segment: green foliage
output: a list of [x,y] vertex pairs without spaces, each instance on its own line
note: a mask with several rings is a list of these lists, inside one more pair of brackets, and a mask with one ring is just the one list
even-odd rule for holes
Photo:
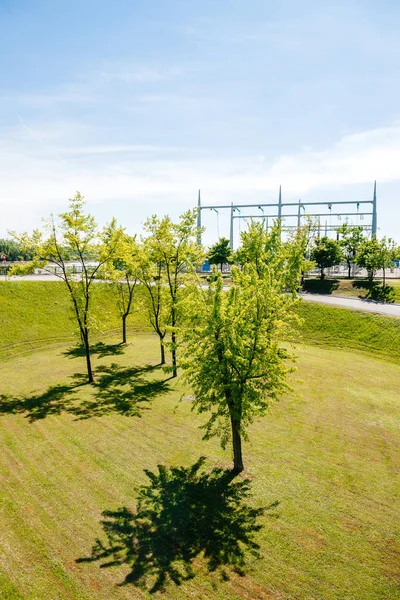
[[[294,358],[283,346],[283,342],[287,339],[296,316],[293,309],[297,299],[295,295],[304,255],[304,241],[300,234],[287,243],[281,241],[279,223],[269,233],[254,223],[245,234],[241,251],[242,269],[232,267],[232,285],[228,293],[223,292],[222,274],[211,278],[207,291],[194,285],[185,305],[186,320],[182,332],[182,365],[185,379],[194,391],[195,399],[193,406],[199,412],[210,412],[211,416],[205,426],[205,439],[217,434],[225,447],[231,432],[234,452],[234,468],[237,472],[243,469],[241,453],[241,438],[254,417],[265,414],[271,400],[277,400],[288,388],[287,375],[293,369],[286,363]],[[257,252],[257,261],[252,253]],[[289,288],[293,293],[285,293]]]
[[375,236],[373,238],[364,242],[360,247],[356,260],[359,266],[367,269],[370,281],[373,281],[374,278],[378,269],[382,269],[384,274],[383,277],[383,286],[385,286],[385,270],[394,265],[394,260],[398,254],[398,248],[392,239],[384,237],[379,241]]
[[232,250],[230,246],[230,241],[222,236],[219,241],[210,248],[207,255],[210,265],[220,265],[221,272],[224,264],[230,264],[232,257]]
[[31,260],[33,257],[33,250],[23,246],[13,239],[0,239],[0,254],[5,254],[7,258],[5,259],[8,261],[18,261]]
[[282,242],[282,230],[281,223],[277,220],[269,230],[265,229],[263,223],[253,221],[247,231],[241,233],[241,245],[234,255],[235,263],[242,266],[251,265],[256,269],[257,274],[260,278],[273,276],[276,280],[281,291],[287,291],[296,292],[299,285],[299,274],[308,268],[309,262],[305,257],[308,240],[309,227],[298,228],[295,232],[291,234],[286,242]]
[[171,315],[171,296],[168,288],[165,270],[163,265],[163,261],[157,259],[158,255],[157,249],[154,248],[151,236],[148,236],[139,247],[137,258],[137,276],[144,289],[145,293],[143,296],[144,306],[151,326],[159,338],[160,350],[160,364],[165,365],[165,351],[164,340],[167,333],[167,329],[170,325]]
[[54,267],[59,270],[56,273],[65,284],[68,290],[79,329],[81,340],[85,348],[89,383],[93,381],[93,375],[91,366],[89,337],[91,330],[96,327],[96,317],[91,310],[91,292],[93,282],[103,265],[107,263],[117,247],[119,237],[122,233],[122,229],[114,226],[115,231],[112,239],[108,239],[106,233],[101,241],[94,217],[84,213],[84,199],[78,191],[74,197],[69,202],[69,211],[60,214],[58,223],[52,215],[48,220],[44,232],[36,230],[31,237],[26,234],[15,236],[24,247],[32,248],[34,253],[33,261],[22,267],[17,267],[11,271],[11,275],[20,275],[33,272],[37,268],[53,271]]
[[[169,293],[169,314],[168,319],[171,336],[170,346],[172,358],[172,375],[177,377],[177,358],[176,354],[177,344],[177,327],[180,317],[180,301],[182,294],[182,284],[195,273],[195,268],[203,262],[204,254],[202,247],[197,243],[198,230],[197,225],[197,210],[192,210],[182,214],[178,223],[173,223],[168,215],[160,220],[155,214],[145,222],[144,250],[150,260],[158,269],[157,275],[159,284],[158,288],[161,292],[161,286],[165,284]],[[163,292],[157,295],[157,300],[163,300]],[[152,297],[151,303],[155,302]]]
[[109,283],[116,299],[117,305],[122,321],[122,342],[126,344],[127,338],[127,319],[132,310],[134,295],[139,274],[139,247],[135,237],[130,236],[118,226],[116,220],[114,219],[105,227],[102,236],[102,243],[100,258],[102,266],[98,274],[101,278]]
[[319,267],[321,274],[320,276],[322,280],[325,276],[324,269],[335,266],[341,263],[344,257],[340,244],[336,241],[325,237],[315,240],[314,246],[311,251],[311,258]]
[[351,278],[351,267],[356,261],[356,257],[361,245],[365,240],[363,233],[363,226],[349,226],[346,222],[344,224],[336,229],[341,238],[339,242],[342,249],[348,268],[348,277]]

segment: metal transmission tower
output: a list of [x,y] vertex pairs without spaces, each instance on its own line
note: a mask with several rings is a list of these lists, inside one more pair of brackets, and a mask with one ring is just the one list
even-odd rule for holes
[[[377,203],[376,182],[375,180],[372,200],[349,201],[311,202],[300,200],[296,202],[282,202],[282,187],[279,187],[278,202],[254,204],[211,205],[201,206],[200,189],[198,195],[198,214],[197,218],[198,234],[198,242],[201,243],[202,210],[212,210],[218,214],[218,209],[230,209],[230,245],[233,250],[234,234],[234,219],[249,219],[260,218],[265,220],[267,228],[269,219],[282,219],[284,229],[288,230],[301,226],[303,217],[318,217],[318,230],[324,229],[326,236],[329,231],[336,231],[340,225],[339,221],[353,216],[363,221],[366,217],[369,222],[361,225],[364,230],[371,233],[371,237],[376,237],[377,229]],[[254,214],[244,214],[243,209],[256,209],[262,211]],[[360,211],[361,205],[372,205],[370,210]],[[287,224],[286,219],[296,219],[296,224]],[[321,217],[327,217],[330,221],[325,220],[325,225],[321,225]],[[352,211],[344,210],[348,206],[354,207]],[[333,213],[332,207],[342,207]],[[332,218],[336,219],[336,223],[332,225]],[[293,213],[293,207],[298,209]],[[290,207],[286,213],[286,207]]]

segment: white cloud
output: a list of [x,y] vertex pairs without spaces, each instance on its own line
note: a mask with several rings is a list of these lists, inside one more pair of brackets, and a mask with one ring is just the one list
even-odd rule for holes
[[[27,132],[18,129],[9,133],[0,145],[0,197],[4,199],[2,204],[0,235],[4,235],[7,229],[30,229],[40,223],[40,218],[52,211],[57,212],[65,206],[66,198],[78,189],[87,196],[92,206],[110,218],[116,205],[122,219],[139,221],[152,212],[178,212],[196,203],[197,188],[202,188],[205,203],[228,203],[232,200],[246,202],[260,202],[262,198],[276,194],[278,187],[281,183],[286,196],[303,197],[315,190],[327,190],[331,188],[369,183],[376,178],[380,183],[399,181],[400,123],[346,136],[329,148],[321,151],[305,150],[297,154],[284,155],[267,164],[261,156],[234,158],[204,156],[176,149],[173,160],[164,147],[153,149],[165,153],[165,159],[154,155],[152,146],[128,145],[101,145],[57,147],[57,155],[51,153],[51,135],[44,136],[46,144],[30,139]],[[86,155],[85,161],[57,160],[57,156]],[[137,150],[141,154],[135,159],[130,155]]]
[[163,81],[175,79],[183,74],[183,71],[181,67],[175,66],[151,67],[138,65],[127,65],[123,66],[117,65],[111,65],[108,69],[101,71],[99,75],[99,81],[107,84],[111,82],[120,81],[128,84],[161,82]]

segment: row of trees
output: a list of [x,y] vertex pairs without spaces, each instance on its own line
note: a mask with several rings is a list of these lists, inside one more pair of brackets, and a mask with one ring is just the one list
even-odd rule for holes
[[31,249],[23,247],[16,240],[12,239],[8,239],[0,238],[0,255],[5,255],[8,262],[9,261],[24,261],[33,259],[33,254]]
[[[324,279],[326,269],[346,262],[348,273],[348,278],[351,278],[352,268],[357,265],[367,270],[369,278],[372,282],[378,270],[383,270],[383,286],[385,286],[385,276],[386,270],[394,265],[394,260],[400,258],[400,249],[391,238],[383,238],[379,240],[375,237],[369,239],[364,236],[363,226],[351,226],[344,224],[337,228],[338,239],[334,240],[327,237],[319,237],[309,236],[310,243],[307,251],[311,261],[310,268],[317,265],[320,270],[320,278]],[[224,264],[236,263],[241,256],[231,250],[229,239],[222,238],[211,247],[207,256],[210,264],[219,265],[221,270]]]
[[368,273],[368,277],[372,283],[378,269],[383,271],[383,286],[385,286],[385,278],[386,270],[394,265],[394,260],[400,257],[400,249],[391,238],[382,237],[379,241],[375,236],[370,239],[364,237],[362,226],[351,227],[346,224],[344,224],[336,230],[340,239],[336,240],[330,239],[326,236],[315,240],[314,244],[311,248],[310,257],[320,269],[320,276],[322,280],[325,276],[325,269],[345,262],[348,270],[348,278],[351,277],[352,268],[356,265],[366,269]]
[[[14,268],[13,274],[26,274],[38,268],[53,271],[55,265],[68,291],[86,357],[88,383],[94,380],[90,350],[91,336],[97,316],[92,314],[92,294],[95,281],[100,279],[113,289],[122,320],[122,340],[126,343],[126,321],[139,297],[144,298],[150,322],[160,341],[161,363],[166,363],[165,347],[171,352],[170,370],[175,378],[179,366],[195,394],[194,410],[210,415],[205,425],[205,438],[218,434],[223,445],[231,438],[233,446],[234,470],[239,473],[243,468],[241,443],[248,425],[255,416],[264,414],[270,401],[277,399],[288,387],[287,378],[294,357],[285,344],[297,316],[294,310],[301,273],[305,268],[307,232],[300,229],[284,241],[279,221],[267,232],[260,223],[252,223],[248,231],[242,234],[242,245],[235,257],[237,264],[232,267],[232,284],[228,292],[224,291],[221,274],[214,271],[205,286],[195,272],[204,260],[205,252],[197,242],[196,211],[188,211],[174,224],[168,216],[161,218],[154,216],[147,220],[141,238],[130,236],[114,219],[100,232],[92,216],[84,213],[84,198],[78,193],[70,202],[69,211],[48,220],[43,231],[36,231],[31,235],[13,235],[22,248],[30,248],[33,252],[32,261]],[[139,284],[144,292],[135,296]]]

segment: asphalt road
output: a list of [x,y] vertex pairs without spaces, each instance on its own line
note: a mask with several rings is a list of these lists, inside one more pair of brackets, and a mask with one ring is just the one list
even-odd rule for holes
[[355,298],[349,298],[316,294],[307,294],[305,293],[300,295],[304,300],[344,308],[369,312],[400,318],[400,304],[385,304],[368,300],[364,300]]
[[[384,304],[368,300],[363,300],[355,298],[350,298],[333,296],[316,294],[303,293],[299,295],[306,301],[315,302],[332,306],[380,314],[393,317],[400,318],[400,304]],[[55,280],[60,281],[60,278],[50,275],[31,275],[29,276],[8,278],[11,280],[49,281]]]

